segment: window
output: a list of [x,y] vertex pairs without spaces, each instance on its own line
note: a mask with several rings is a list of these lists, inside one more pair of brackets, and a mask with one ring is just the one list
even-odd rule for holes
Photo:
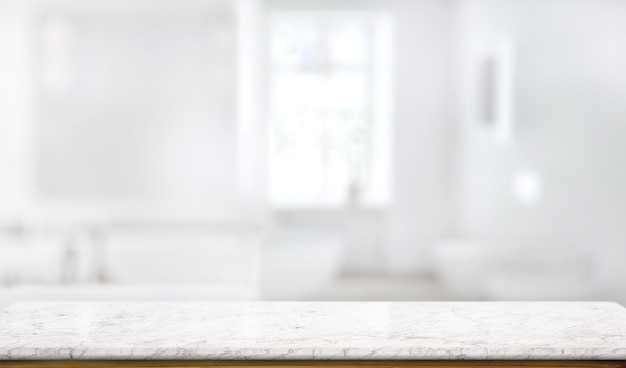
[[386,17],[378,14],[322,13],[307,14],[277,13],[272,16],[270,34],[270,196],[272,204],[278,207],[330,207],[384,205],[390,198],[390,123],[390,27]]

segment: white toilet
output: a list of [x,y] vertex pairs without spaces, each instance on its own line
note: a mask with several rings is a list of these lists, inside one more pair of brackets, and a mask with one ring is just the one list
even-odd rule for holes
[[271,234],[264,240],[261,252],[261,294],[263,299],[270,300],[304,300],[313,298],[322,293],[334,284],[339,276],[343,262],[343,243],[339,235],[322,232],[291,230],[282,230]]
[[434,272],[436,277],[441,283],[447,295],[454,299],[472,300],[483,299],[487,296],[484,286],[484,280],[494,262],[494,253],[491,247],[480,243],[457,239],[448,239],[441,241],[435,246],[431,256]]
[[593,258],[588,252],[572,249],[566,254],[549,249],[530,246],[525,248],[489,245],[483,242],[454,239],[439,242],[432,253],[433,266],[435,274],[449,296],[454,299],[473,300],[590,300],[599,298]]

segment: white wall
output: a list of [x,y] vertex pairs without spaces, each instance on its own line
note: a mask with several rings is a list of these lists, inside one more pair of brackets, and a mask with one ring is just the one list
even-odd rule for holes
[[453,76],[452,20],[452,2],[423,0],[419,1],[396,1],[394,9],[396,24],[394,50],[395,54],[393,151],[394,167],[393,205],[390,211],[389,242],[385,250],[387,269],[391,272],[417,272],[429,270],[428,250],[440,237],[445,236],[451,231],[449,221],[451,205],[453,158],[450,154],[454,148],[452,119],[454,110],[451,105]]
[[[1,172],[0,215],[8,221],[51,223],[91,223],[113,221],[234,221],[261,222],[264,217],[263,184],[264,178],[255,164],[262,156],[242,130],[242,109],[238,105],[238,93],[257,76],[238,79],[239,69],[246,67],[238,63],[237,36],[246,31],[237,28],[238,12],[246,11],[257,2],[229,1],[145,1],[113,2],[93,0],[88,2],[43,0],[31,2],[6,1],[1,4],[0,67],[3,82],[0,86],[0,96],[5,103],[0,107]],[[71,32],[69,39],[60,40],[67,46],[66,66],[70,79],[60,87],[46,85],[46,60],[58,58],[58,51],[46,48],[44,31],[52,22]],[[253,31],[247,31],[248,46],[256,42]],[[256,133],[256,141],[264,138]]]
[[[626,30],[626,5],[623,1],[559,0],[544,1],[526,0],[474,0],[460,3],[458,17],[459,64],[461,73],[460,137],[461,149],[458,156],[462,169],[458,188],[461,195],[458,223],[461,233],[472,238],[487,239],[497,246],[524,250],[527,254],[542,253],[557,259],[574,251],[589,254],[588,261],[595,264],[600,284],[619,284],[625,274],[612,259],[624,259],[626,200],[626,173],[623,162],[626,152],[626,109],[623,102],[626,91],[626,44],[622,41]],[[478,99],[480,62],[486,51],[503,39],[511,39],[514,50],[513,142],[509,145],[499,145],[479,118]],[[534,206],[522,206],[511,197],[511,177],[517,169],[531,169],[540,174],[543,185],[542,201]]]

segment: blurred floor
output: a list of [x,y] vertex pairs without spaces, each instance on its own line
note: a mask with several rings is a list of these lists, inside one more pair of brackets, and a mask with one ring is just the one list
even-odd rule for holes
[[445,300],[450,299],[436,280],[431,277],[422,275],[408,276],[389,276],[355,275],[353,276],[345,276],[339,279],[331,288],[312,299],[328,301],[357,301],[362,300],[385,301],[396,301]]

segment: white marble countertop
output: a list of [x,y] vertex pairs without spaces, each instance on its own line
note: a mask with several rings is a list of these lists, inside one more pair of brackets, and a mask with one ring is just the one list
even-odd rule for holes
[[626,360],[626,309],[615,303],[595,302],[359,302],[264,302],[95,303],[65,303],[18,303],[4,310],[0,316],[0,359],[192,359],[225,360],[290,360],[379,359],[410,360],[433,359],[583,359]]

